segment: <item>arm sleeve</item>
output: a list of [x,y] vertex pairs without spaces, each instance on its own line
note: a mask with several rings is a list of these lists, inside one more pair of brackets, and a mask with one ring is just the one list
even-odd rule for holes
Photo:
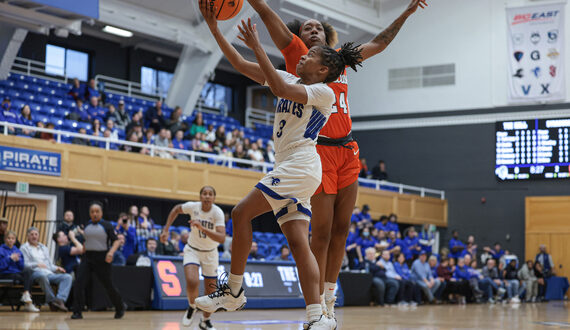
[[219,227],[225,227],[225,217],[223,212],[220,208],[216,208],[216,211],[214,217],[214,223],[215,227],[221,226]]
[[25,267],[28,268],[35,269],[37,266],[38,262],[33,260],[30,253],[29,252],[25,245],[23,247],[22,245],[21,251],[24,258],[25,263]]
[[[296,76],[285,71],[280,70],[276,70],[277,74],[288,84],[292,84],[294,82],[298,80],[298,79]],[[263,85],[264,86],[269,87],[269,85],[267,81],[265,81]]]
[[111,223],[107,222],[105,223],[105,227],[107,235],[108,242],[111,244],[116,240],[118,239],[114,229]]
[[[0,273],[4,271],[7,267],[8,269],[9,261],[9,255],[5,255],[3,251],[4,250],[0,250]],[[23,259],[22,257],[21,261]]]
[[320,84],[305,85],[308,100],[307,101],[307,105],[312,105],[317,107],[326,109],[330,112],[335,101],[335,97],[334,93],[331,88],[326,85],[322,83],[318,83]]
[[299,37],[293,34],[293,38],[290,44],[285,48],[281,50],[281,52],[285,59],[287,72],[291,73],[296,75],[296,67],[298,63],[302,56],[307,54],[309,49],[307,47]]
[[191,214],[193,210],[193,207],[198,203],[196,202],[187,202],[183,204],[182,204],[181,208],[183,213],[187,214]]

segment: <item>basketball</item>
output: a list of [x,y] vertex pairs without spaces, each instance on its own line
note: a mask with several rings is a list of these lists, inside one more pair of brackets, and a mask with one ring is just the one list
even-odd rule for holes
[[243,5],[243,0],[209,0],[209,6],[217,8],[216,17],[217,20],[228,20],[234,17],[238,14],[241,9]]

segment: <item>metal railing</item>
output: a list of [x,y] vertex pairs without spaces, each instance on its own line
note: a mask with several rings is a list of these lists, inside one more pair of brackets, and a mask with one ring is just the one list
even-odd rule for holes
[[94,77],[97,86],[102,86],[105,92],[110,93],[114,93],[137,98],[143,99],[154,102],[158,100],[163,100],[164,92],[159,88],[154,88],[150,91],[143,91],[140,83],[130,81],[111,77],[104,75],[99,74]]
[[[231,168],[240,167],[235,164],[249,166],[262,172],[267,173],[274,168],[274,164],[230,157],[223,155],[155,146],[155,145],[127,141],[89,135],[53,129],[42,128],[4,122],[0,122],[0,126],[3,126],[3,134],[8,136],[8,128],[24,129],[36,132],[52,133],[57,143],[62,143],[62,137],[69,138],[80,138],[89,141],[105,142],[105,150],[111,150],[111,145],[125,145],[148,150],[148,154],[152,157],[159,155],[164,152],[174,155],[185,155],[191,163],[195,163],[200,159],[213,159],[215,164]],[[409,193],[418,194],[422,197],[431,196],[436,196],[445,200],[445,193],[444,191],[385,181],[359,178],[359,183],[369,185],[373,185],[376,190],[386,190],[386,186],[394,189],[387,189],[402,194]]]
[[246,127],[250,127],[253,128],[255,124],[261,124],[271,126],[273,126],[274,119],[275,117],[275,113],[270,111],[264,110],[248,107],[246,110]]
[[[399,194],[409,193],[418,194],[422,197],[430,196],[434,196],[439,198],[443,200],[445,199],[445,191],[420,187],[399,183],[395,183],[382,180],[359,178],[359,183],[368,185],[373,185],[376,190],[391,190],[395,191],[396,189]],[[387,188],[393,188],[391,189],[385,189]]]
[[68,77],[66,72],[64,68],[64,76],[59,76],[47,73],[45,69],[46,67],[46,63],[29,59],[18,57],[17,56],[11,68],[11,72],[49,80],[62,83],[69,83],[71,79],[76,77]]

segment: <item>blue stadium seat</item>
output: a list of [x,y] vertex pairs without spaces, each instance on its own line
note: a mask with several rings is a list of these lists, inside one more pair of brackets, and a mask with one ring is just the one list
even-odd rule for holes
[[259,243],[258,241],[258,254],[263,255],[261,256],[267,257],[268,255],[268,246],[264,243]]
[[83,128],[87,130],[88,131],[90,131],[92,129],[92,125],[90,123],[78,122],[78,129],[81,128]]
[[41,121],[41,122],[45,123],[49,122],[49,117],[44,115],[39,114],[35,116],[35,120],[37,121]]
[[66,130],[74,132],[77,131],[77,130],[79,126],[78,122],[71,120],[64,120],[63,127]]

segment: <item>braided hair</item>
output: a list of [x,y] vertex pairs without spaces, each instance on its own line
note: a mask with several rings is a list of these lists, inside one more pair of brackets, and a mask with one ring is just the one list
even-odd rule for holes
[[351,68],[356,72],[357,70],[357,66],[361,66],[362,58],[360,46],[353,46],[353,42],[348,42],[343,44],[338,52],[327,46],[319,46],[321,50],[322,65],[329,67],[329,73],[324,82],[328,84],[336,80],[340,76],[347,66]]
[[[326,38],[326,42],[329,47],[335,47],[338,42],[338,34],[332,25],[326,22],[319,21],[323,28]],[[303,28],[304,22],[297,20],[287,23],[287,27],[289,28],[290,32],[299,37],[301,33],[301,29]]]

